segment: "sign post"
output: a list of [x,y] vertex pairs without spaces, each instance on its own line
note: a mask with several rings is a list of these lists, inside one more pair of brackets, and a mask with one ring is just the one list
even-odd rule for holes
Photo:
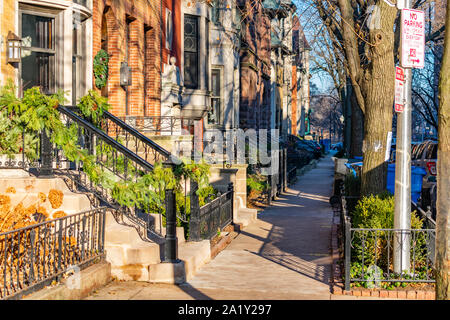
[[400,64],[404,69],[400,68],[396,68],[396,80],[395,111],[398,112],[397,127],[396,165],[395,178],[395,194],[394,227],[398,231],[394,233],[394,245],[393,260],[394,272],[399,274],[410,272],[410,247],[411,209],[411,141],[412,107],[411,100],[412,68],[423,68],[425,55],[425,24],[423,11],[411,10],[411,0],[404,1],[404,8],[401,12],[401,34],[400,57]]

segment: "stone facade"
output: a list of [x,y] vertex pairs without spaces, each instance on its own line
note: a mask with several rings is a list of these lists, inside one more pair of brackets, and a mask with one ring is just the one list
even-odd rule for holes
[[[238,115],[239,109],[239,64],[240,60],[239,53],[239,39],[240,21],[236,18],[238,10],[235,0],[219,0],[214,2],[213,15],[210,40],[211,53],[212,83],[212,90],[214,95],[214,89],[213,87],[216,82],[220,84],[220,98],[215,102],[219,106],[211,105],[212,109],[207,118],[206,126],[209,128],[222,128],[229,129],[238,127],[239,121]],[[213,80],[213,75],[218,78]]]
[[270,18],[271,24],[271,62],[272,72],[271,76],[272,88],[271,99],[272,121],[272,127],[280,130],[281,136],[285,136],[292,132],[292,86],[293,76],[292,72],[293,60],[293,15],[295,11],[295,7],[291,1],[271,0],[265,0],[263,3],[265,11]]
[[[107,96],[112,107],[112,113],[118,116],[140,116],[149,115],[156,116],[160,115],[161,65],[161,0],[141,1],[122,0],[118,1],[108,0],[93,0],[93,48],[94,56],[101,49],[106,50],[110,56],[107,88],[102,90],[102,95]],[[132,86],[120,86],[120,70],[123,62],[127,62],[131,70]]]
[[257,130],[261,128],[270,129],[271,110],[270,107],[270,94],[271,90],[270,83],[270,21],[268,17],[264,12],[264,9],[260,1],[236,1],[242,13],[241,40],[240,63],[240,98],[239,121],[241,129],[255,129]]

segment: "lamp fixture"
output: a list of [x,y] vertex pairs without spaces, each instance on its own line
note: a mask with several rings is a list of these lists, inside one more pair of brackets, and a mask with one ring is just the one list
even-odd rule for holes
[[7,62],[10,63],[19,63],[21,59],[21,38],[20,38],[15,34],[9,30],[7,38]]

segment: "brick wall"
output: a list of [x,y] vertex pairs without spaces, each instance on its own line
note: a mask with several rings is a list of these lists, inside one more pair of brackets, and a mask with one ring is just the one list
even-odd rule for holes
[[129,115],[142,116],[145,109],[146,115],[160,115],[160,109],[161,39],[161,5],[160,0],[138,1],[124,0],[120,1],[102,0],[93,0],[93,57],[101,48],[101,35],[103,16],[105,15],[107,27],[107,50],[110,55],[108,83],[106,92],[114,114],[120,116],[126,114],[126,90],[120,86],[120,66],[122,61],[126,61],[127,55],[127,35],[126,30],[127,16],[129,20],[128,63],[132,70],[132,86],[128,87],[128,107]]
[[9,30],[15,32],[15,13],[14,15],[15,1],[13,0],[3,0],[2,9],[1,7],[0,13],[1,35],[5,41],[3,45],[2,51],[0,52],[1,56],[0,61],[1,66],[0,71],[0,84],[4,85],[8,79],[15,80],[15,68],[10,64],[6,64],[6,41]]

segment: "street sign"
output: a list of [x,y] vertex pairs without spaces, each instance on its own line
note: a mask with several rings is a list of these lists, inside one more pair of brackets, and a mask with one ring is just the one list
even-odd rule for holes
[[405,92],[404,88],[405,80],[405,76],[404,69],[400,67],[396,66],[395,87],[395,112],[403,112],[404,108],[405,98]]
[[424,68],[425,48],[425,18],[424,11],[409,9],[402,9],[401,14],[401,52],[400,63],[403,68]]

